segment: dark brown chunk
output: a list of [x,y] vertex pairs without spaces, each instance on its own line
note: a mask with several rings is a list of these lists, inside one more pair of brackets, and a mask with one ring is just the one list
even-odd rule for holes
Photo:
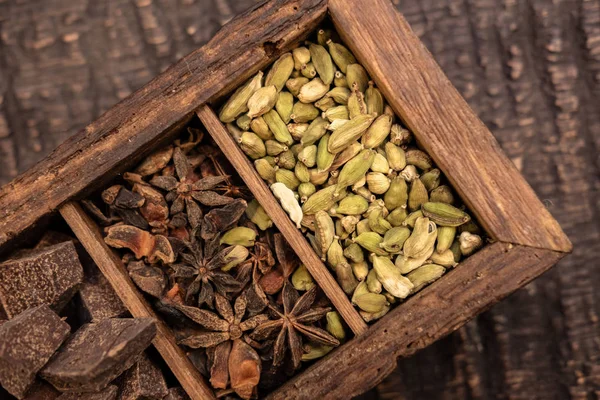
[[35,246],[34,249],[40,249],[44,248],[65,242],[70,241],[76,241],[73,237],[63,233],[55,231],[46,231],[43,235],[39,241]]
[[51,385],[44,381],[38,379],[34,384],[29,390],[23,400],[54,400],[58,398],[62,394],[58,391]]
[[86,276],[82,287],[79,292],[81,301],[83,320],[86,322],[98,322],[105,319],[124,317],[128,311],[108,281],[95,265],[91,269],[91,265],[86,268]]
[[4,388],[14,396],[20,399],[24,398],[28,390],[34,383],[37,372],[41,369],[69,335],[70,327],[54,312],[46,304],[30,309],[22,313],[11,320],[0,325],[0,382]]
[[180,387],[173,387],[175,388],[170,388],[169,391],[168,395],[163,399],[165,400],[189,400],[190,398],[184,390]]
[[118,387],[114,385],[110,385],[103,390],[98,392],[92,393],[64,393],[55,400],[116,400],[118,393]]
[[120,397],[120,400],[159,400],[164,398],[168,393],[167,386],[163,375],[161,371],[146,355],[143,355],[124,375]]
[[102,390],[115,378],[135,363],[138,357],[150,344],[156,333],[156,326],[151,318],[141,318],[137,319],[107,319],[100,322],[83,325],[39,374],[59,390],[65,392],[96,392]]
[[10,260],[0,264],[0,300],[6,314],[9,319],[30,308],[45,304],[49,305],[54,311],[59,312],[79,289],[83,279],[83,270],[73,243],[68,241],[60,244],[33,251],[22,258],[15,260]]

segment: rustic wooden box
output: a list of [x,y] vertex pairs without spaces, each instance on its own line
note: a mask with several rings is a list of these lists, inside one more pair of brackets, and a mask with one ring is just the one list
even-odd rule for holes
[[[170,140],[196,113],[205,126],[356,335],[354,338],[268,396],[272,398],[349,398],[374,386],[393,370],[397,357],[409,355],[462,326],[465,322],[547,270],[571,250],[571,243],[488,131],[445,76],[426,49],[388,0],[273,0],[261,4],[230,22],[205,47],[193,52],[60,146],[47,158],[0,190],[0,252],[6,252],[30,235],[43,230],[49,215],[58,210],[83,244],[134,316],[156,316],[130,280],[119,258],[106,246],[98,229],[75,201],[92,193],[154,149]],[[326,17],[332,20],[339,34],[382,91],[392,108],[415,135],[420,145],[429,153],[494,242],[461,263],[460,267],[415,295],[374,324],[367,326],[311,247],[289,219],[216,116],[210,106],[313,31]],[[161,321],[154,344],[192,399],[213,398],[214,394],[177,345],[170,330]]]

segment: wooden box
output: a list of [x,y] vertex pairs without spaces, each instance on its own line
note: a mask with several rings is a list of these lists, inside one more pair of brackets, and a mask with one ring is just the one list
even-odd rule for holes
[[[130,280],[119,258],[105,245],[98,228],[76,203],[160,146],[174,138],[180,128],[197,115],[275,223],[355,334],[354,338],[270,394],[270,398],[348,398],[370,389],[394,369],[397,357],[408,356],[460,327],[467,321],[541,274],[571,251],[571,243],[486,128],[455,89],[405,21],[388,0],[273,0],[260,4],[228,23],[207,45],[190,54],[57,148],[50,156],[0,190],[0,251],[4,253],[44,228],[51,215],[58,210],[135,317],[156,315]],[[297,230],[219,120],[211,106],[304,38],[328,17],[348,47],[367,70],[392,107],[432,157],[494,242],[463,262],[461,266],[401,304],[376,323],[367,326],[301,233]],[[154,344],[192,399],[214,398],[213,393],[176,344],[170,329],[160,322]]]

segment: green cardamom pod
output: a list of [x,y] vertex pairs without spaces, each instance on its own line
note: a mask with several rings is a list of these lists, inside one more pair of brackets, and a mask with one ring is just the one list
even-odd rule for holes
[[219,114],[219,119],[225,123],[233,122],[240,114],[244,113],[248,110],[247,103],[250,98],[257,90],[261,88],[261,83],[263,74],[260,70],[258,73],[241,87],[234,92],[222,108]]
[[314,167],[316,163],[317,151],[317,146],[315,145],[308,145],[302,149],[298,155],[298,160],[303,163],[309,168],[310,168]]
[[300,183],[294,172],[286,169],[278,169],[275,174],[276,178],[276,181],[282,183],[291,190],[294,191],[296,190]]
[[333,220],[326,211],[320,211],[315,214],[315,237],[317,242],[321,249],[321,254],[326,254],[330,246],[334,239],[335,233],[335,228]]
[[323,357],[333,350],[334,346],[325,345],[308,342],[308,343],[304,344],[303,348],[303,352],[301,358],[302,361],[310,361],[318,359]]
[[434,264],[425,264],[409,273],[407,277],[411,282],[414,286],[412,292],[414,293],[418,291],[425,286],[433,282],[441,277],[445,272],[445,268],[442,266]]
[[248,101],[247,105],[249,110],[247,114],[249,118],[253,118],[261,116],[265,113],[270,110],[274,107],[278,97],[277,89],[274,85],[270,85],[259,89],[252,95]]
[[231,250],[224,256],[224,260],[226,263],[221,269],[222,271],[227,272],[247,259],[249,254],[249,251],[245,246],[235,245],[230,247]]
[[388,254],[380,245],[383,240],[382,236],[375,232],[363,232],[353,239],[353,242],[358,244],[369,252],[374,253],[381,256],[387,256]]
[[345,105],[342,105],[338,106],[332,107],[322,113],[322,117],[326,119],[331,122],[338,119],[347,120],[349,119],[348,113],[348,109]]
[[[363,93],[359,91],[357,83],[355,83],[352,87],[351,93],[348,99],[347,105],[349,112],[350,119],[353,119],[361,115],[367,115],[367,109]],[[375,117],[375,115],[372,116]]]
[[369,292],[379,294],[383,291],[383,286],[379,280],[378,281],[377,275],[375,269],[371,269],[368,273],[368,274],[366,278],[367,287],[369,291]]
[[421,208],[424,216],[427,217],[438,225],[443,226],[456,227],[470,221],[470,216],[463,211],[449,204],[438,202],[427,202],[422,204]]
[[376,195],[380,195],[385,193],[390,189],[391,180],[387,176],[379,172],[371,172],[366,175],[366,181],[368,188],[370,192]]
[[424,185],[428,192],[430,192],[439,186],[441,173],[439,169],[435,168],[421,175],[420,179]]
[[295,77],[297,78],[292,78],[286,81],[286,87],[292,95],[297,97],[302,87],[309,82],[309,79],[304,77]]
[[338,199],[345,197],[345,193],[341,193],[336,197],[334,194],[336,190],[336,186],[331,186],[326,188],[325,188],[318,191],[308,198],[308,199],[304,204],[302,208],[303,212],[307,215],[311,215],[315,214],[319,211],[324,210],[328,210],[335,204]]
[[404,257],[419,258],[426,254],[430,255],[433,251],[435,241],[437,237],[437,228],[435,224],[426,217],[417,218],[413,231],[409,237],[404,243],[403,248]]
[[410,143],[412,140],[412,135],[410,131],[398,124],[394,124],[391,129],[390,136],[390,142],[397,146],[401,146]]
[[300,72],[303,76],[309,79],[311,79],[317,76],[317,71],[313,63],[309,62],[310,63],[302,65]]
[[226,126],[227,131],[228,131],[235,140],[239,142],[239,138],[240,139],[243,132],[239,127],[231,123],[227,123]]
[[349,64],[345,73],[346,75],[347,82],[350,88],[352,88],[352,84],[356,83],[360,92],[364,93],[368,86],[369,79],[368,75],[366,71],[360,64],[355,63],[353,64]]
[[343,321],[339,313],[335,311],[331,311],[326,314],[326,330],[335,337],[341,342],[345,340],[346,334]]
[[381,312],[385,307],[390,306],[385,296],[380,294],[372,293],[368,293],[361,296],[356,299],[356,305],[362,310],[366,312],[373,313]]
[[414,228],[415,224],[418,219],[419,218],[423,217],[423,213],[420,209],[409,214],[405,219],[402,224],[403,226],[407,226],[411,228]]
[[264,141],[272,139],[274,137],[268,126],[262,117],[252,119],[250,125],[250,129],[256,134]]
[[220,240],[220,244],[234,245],[238,245],[246,247],[250,247],[254,246],[257,233],[253,229],[246,227],[241,226],[230,229],[222,236]]
[[310,173],[308,168],[305,164],[301,162],[297,162],[294,169],[294,172],[296,176],[301,183],[309,183],[310,181]]
[[[299,141],[297,142],[301,141],[303,135],[306,131],[308,128],[309,124],[307,123],[291,123],[287,125],[289,131],[294,140]],[[298,103],[301,104],[303,103]]]
[[391,224],[383,217],[383,210],[379,207],[370,212],[368,216],[369,226],[373,232],[375,232],[381,235],[385,234],[388,230],[392,228]]
[[380,245],[383,249],[392,254],[396,254],[400,252],[405,242],[411,234],[411,230],[406,227],[402,226],[393,227],[386,232]]
[[266,154],[266,148],[264,142],[255,134],[251,132],[244,132],[238,141],[242,150],[247,155],[253,159],[263,158]]
[[406,182],[401,176],[395,176],[391,181],[389,188],[385,193],[383,198],[385,205],[388,210],[392,211],[400,207],[405,208],[407,203],[408,197],[408,191],[407,187]]
[[294,155],[292,150],[288,150],[283,152],[278,156],[278,166],[284,169],[289,170],[293,169],[295,166],[296,162],[296,158]]
[[301,87],[298,96],[297,96],[300,101],[304,103],[313,103],[321,98],[328,92],[330,88],[329,84],[325,84],[320,78],[315,78],[310,81]]
[[289,146],[293,145],[293,139],[290,134],[288,130],[286,125],[279,115],[276,110],[271,110],[262,115],[269,128],[273,134],[276,140]]
[[339,262],[334,268],[336,275],[337,281],[344,292],[348,295],[353,293],[358,283],[353,273],[351,266],[346,262]]
[[403,226],[403,222],[406,220],[407,216],[407,212],[405,208],[403,207],[398,207],[392,210],[386,218],[389,223],[393,227]]
[[434,189],[433,189],[430,195],[430,201],[439,203],[454,204],[454,196],[451,189],[447,185],[442,185]]
[[369,264],[365,261],[362,261],[358,262],[353,262],[351,265],[352,270],[355,277],[358,281],[361,281],[365,280],[368,274],[369,270]]
[[[358,155],[361,150],[363,150],[362,146],[359,142],[355,141],[348,146],[342,151],[336,154],[333,162],[329,169],[331,171],[338,170],[339,168],[357,155]],[[328,142],[328,152],[329,150],[329,143],[331,140],[331,136]]]
[[[312,183],[308,182],[303,182],[297,187],[298,194],[300,197],[301,204],[302,203],[306,202],[308,198],[316,192],[316,188],[315,187]],[[305,164],[299,163],[297,163],[303,165]]]
[[314,119],[318,117],[320,113],[318,109],[312,104],[307,104],[299,102],[293,103],[292,112],[290,118],[296,123],[304,123],[313,121]]
[[266,149],[266,153],[271,156],[276,156],[282,153],[283,152],[288,150],[288,146],[285,145],[275,140],[268,140],[264,142]]
[[350,89],[346,87],[335,87],[329,91],[326,95],[327,98],[331,98],[332,99],[337,103],[343,105],[347,105],[349,97],[351,93]]
[[318,117],[312,121],[305,133],[302,136],[301,142],[303,146],[308,146],[313,144],[324,136],[327,131],[328,121],[320,117]]
[[266,181],[270,184],[275,182],[275,174],[278,167],[271,165],[265,158],[261,158],[254,161],[254,165],[258,173],[262,179]]
[[343,249],[338,239],[334,239],[330,245],[328,250],[326,254],[327,263],[331,268],[335,268],[339,264],[343,262],[347,263],[347,261],[343,254]]
[[407,182],[412,182],[420,177],[417,170],[415,166],[413,165],[408,165],[400,172],[400,176],[402,176],[406,181]]
[[371,228],[370,228],[368,219],[361,219],[356,225],[355,229],[356,235],[360,236],[363,233],[372,232]]
[[296,70],[300,70],[301,66],[310,62],[311,56],[309,49],[303,46],[301,46],[292,50],[292,54],[294,61],[294,67]]
[[356,63],[356,60],[352,53],[344,46],[340,44],[336,43],[331,40],[327,40],[327,44],[331,57],[340,70],[344,73],[346,73],[348,65]]
[[395,171],[402,171],[406,166],[406,159],[404,150],[390,142],[385,143],[385,151],[387,159],[391,168]]
[[336,193],[346,189],[346,187],[352,185],[360,180],[370,168],[376,153],[372,150],[365,149],[345,164],[339,174],[337,185]]
[[385,102],[381,93],[378,89],[374,87],[374,83],[371,81],[368,82],[369,87],[366,89],[365,96],[365,101],[367,108],[367,113],[376,115],[381,116],[384,112],[384,106]]
[[409,210],[414,211],[420,208],[422,204],[427,203],[429,199],[427,190],[423,184],[418,178],[412,181],[410,190],[408,196],[408,206]]
[[370,126],[362,137],[361,143],[363,144],[365,148],[375,148],[382,144],[384,140],[388,137],[392,123],[392,118],[388,115],[384,114],[377,117]]
[[324,83],[328,85],[332,83],[334,78],[335,68],[333,62],[329,53],[323,46],[316,44],[310,44],[309,47],[310,52],[312,61],[314,65],[319,76]]
[[334,161],[335,155],[328,151],[328,142],[330,137],[329,133],[324,134],[319,141],[317,149],[316,164],[318,171],[326,171],[330,168]]
[[452,244],[450,248],[453,254],[455,262],[457,263],[461,260],[462,256],[462,253],[460,247],[460,243],[458,239],[452,243]]
[[329,176],[329,172],[327,171],[320,171],[316,168],[314,168],[309,170],[310,176],[310,182],[314,184],[316,186],[323,185],[327,180]]
[[251,119],[248,115],[249,114],[242,114],[241,116],[236,119],[236,125],[241,129],[244,131],[248,131],[250,129]]
[[373,267],[377,275],[379,281],[385,289],[388,292],[395,297],[400,298],[404,298],[409,295],[414,286],[410,280],[400,274],[398,269],[390,259],[386,257],[374,256],[373,259]]
[[430,156],[424,152],[420,150],[416,149],[412,149],[407,151],[406,152],[406,160],[407,164],[413,165],[425,171],[430,170],[433,166],[433,162]]
[[456,236],[456,227],[448,226],[439,226],[437,234],[438,235],[437,240],[436,251],[441,253],[449,249],[453,242]]
[[334,75],[334,86],[337,87],[343,87],[348,88],[349,86],[347,82],[346,76],[340,71],[336,71]]
[[459,237],[460,249],[463,256],[469,256],[475,252],[483,246],[483,242],[482,238],[478,235],[467,232],[462,232]]
[[355,263],[362,262],[364,261],[364,253],[361,247],[356,243],[352,243],[345,248],[343,253],[345,257],[346,257],[350,260]]
[[374,160],[373,164],[371,166],[371,170],[374,172],[378,172],[387,175],[390,171],[390,167],[388,161],[385,156],[379,153],[377,153]]
[[335,209],[335,214],[350,215],[360,215],[367,211],[369,205],[368,201],[361,196],[357,195],[350,195],[340,201],[338,205]]
[[364,311],[360,310],[359,309],[359,313],[365,322],[368,323],[375,321],[381,318],[387,314],[390,310],[392,306],[388,306],[383,308],[381,312],[375,313],[368,313]]
[[273,222],[264,209],[258,202],[256,199],[254,199],[248,203],[245,213],[247,217],[263,231],[273,226]]
[[291,277],[291,282],[293,286],[296,290],[303,291],[307,291],[311,289],[315,286],[315,282],[307,269],[304,264],[300,264],[293,273]]
[[363,295],[369,293],[367,285],[365,280],[361,281],[360,281],[352,294],[351,302],[352,304],[356,304],[356,300]]
[[341,222],[344,229],[344,230],[350,234],[354,232],[359,221],[359,217],[351,215],[349,215],[341,218]]
[[278,113],[283,121],[287,124],[291,121],[291,115],[293,111],[294,99],[292,93],[282,91],[278,95],[277,100],[275,104],[275,108]]
[[455,261],[453,252],[449,249],[442,252],[434,251],[430,258],[433,263],[449,268],[458,265]]
[[277,91],[281,91],[284,86],[290,77],[294,68],[294,61],[291,53],[284,53],[273,65],[267,75],[265,79],[265,86],[274,85],[277,89]]

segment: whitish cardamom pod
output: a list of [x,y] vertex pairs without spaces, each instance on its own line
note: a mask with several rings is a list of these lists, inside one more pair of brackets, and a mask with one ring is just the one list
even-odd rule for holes
[[374,194],[379,195],[386,193],[390,187],[391,180],[385,175],[379,172],[369,172],[366,176],[366,181],[369,191]]
[[293,191],[288,188],[285,184],[277,182],[271,185],[270,187],[275,197],[279,200],[282,207],[288,214],[293,222],[296,223],[297,228],[300,229],[303,217],[303,213],[298,202],[295,197]]
[[305,146],[313,145],[317,141],[323,137],[327,131],[328,121],[320,117],[318,117],[314,120],[313,120],[307,129],[302,136],[301,141],[302,145]]
[[350,195],[340,201],[338,205],[335,209],[335,214],[352,215],[360,215],[367,211],[369,205],[368,201],[361,196],[357,195]]
[[470,221],[470,216],[463,211],[449,204],[438,202],[427,202],[422,204],[423,215],[427,217],[438,225],[454,227],[458,226]]
[[388,174],[390,171],[390,167],[388,161],[385,156],[379,153],[377,153],[374,160],[373,164],[371,165],[371,169],[373,172],[377,172],[385,174]]
[[447,185],[442,185],[434,189],[433,189],[430,195],[430,201],[433,202],[452,204],[454,203],[454,196],[451,189]]
[[390,136],[390,142],[397,146],[404,145],[408,143],[412,140],[412,136],[409,130],[405,129],[405,128],[398,124],[394,124],[391,129]]
[[351,86],[348,87],[352,88],[352,84],[356,83],[360,92],[364,93],[368,86],[369,79],[368,75],[366,71],[360,64],[355,63],[347,66],[346,75],[347,84]]
[[415,166],[413,165],[408,165],[400,172],[400,176],[402,176],[405,180],[405,181],[410,183],[419,178],[419,175]]
[[312,104],[307,104],[299,102],[293,103],[292,113],[289,117],[296,123],[304,123],[313,121],[314,119],[318,117],[320,113],[318,109]]
[[472,254],[476,251],[483,246],[483,242],[482,238],[478,235],[467,232],[462,232],[459,237],[460,249],[463,256],[468,256]]
[[[241,129],[234,124],[230,123],[226,123],[226,128],[227,130],[235,140],[239,142],[239,138],[240,139],[243,132]],[[171,153],[173,152],[173,148],[171,148]],[[169,162],[170,161],[172,154],[169,158]],[[146,176],[147,175],[141,174],[142,176]],[[138,173],[140,172],[135,172]]]
[[238,245],[248,247],[254,246],[255,241],[257,234],[253,229],[246,227],[240,226],[231,229],[228,231],[221,237],[220,242],[222,244],[234,245]]
[[258,173],[262,179],[270,183],[275,183],[275,174],[278,167],[275,167],[270,164],[269,161],[264,158],[254,160],[254,165]]
[[258,117],[253,119],[250,124],[250,129],[264,141],[272,139],[274,137],[268,126],[262,117]]
[[311,59],[311,55],[310,52],[308,48],[303,46],[301,46],[292,50],[292,54],[294,61],[294,67],[296,70],[300,70],[303,64],[305,64],[309,63]]
[[387,256],[388,254],[384,249],[379,246],[383,240],[382,236],[375,232],[361,232],[357,237],[353,239],[353,242],[358,244],[369,252],[374,253],[381,256]]
[[453,252],[449,249],[441,252],[434,251],[430,258],[433,263],[449,268],[449,267],[453,267],[457,265],[457,262],[455,261]]
[[303,86],[309,82],[309,79],[304,77],[298,77],[287,80],[286,84],[286,87],[293,96],[298,96],[300,90]]
[[416,149],[412,149],[407,151],[406,152],[406,160],[407,164],[416,166],[422,170],[427,171],[433,167],[433,162],[430,156],[424,152],[420,150]]
[[356,300],[363,295],[369,293],[366,281],[362,280],[364,281],[359,282],[357,286],[352,294],[352,296],[351,300],[352,304],[356,304]]
[[419,209],[422,204],[426,203],[429,199],[427,190],[423,184],[419,179],[412,180],[412,182],[408,197],[408,206],[409,210],[413,211]]
[[244,131],[248,131],[250,128],[251,118],[246,114],[242,115],[236,119],[236,125],[241,129]]
[[294,169],[294,172],[296,176],[301,183],[309,183],[310,181],[310,173],[308,168],[305,164],[301,162],[297,162]]
[[310,215],[316,214],[316,212],[323,210],[328,210],[335,204],[336,200],[345,196],[345,194],[339,193],[337,197],[334,196],[334,192],[336,191],[336,186],[332,186],[325,188],[318,191],[308,198],[306,202],[302,207],[305,214]]
[[374,148],[379,146],[388,137],[392,123],[392,118],[388,115],[384,114],[377,117],[370,126],[362,137],[361,143],[363,144],[365,148]]
[[383,198],[386,208],[391,211],[399,207],[405,208],[407,203],[408,197],[408,190],[406,182],[401,176],[396,176],[392,178],[390,183],[389,188],[385,193]]
[[346,87],[335,87],[329,91],[326,95],[327,98],[331,98],[337,103],[343,105],[347,105],[349,97],[351,93],[350,89]]
[[249,254],[249,251],[245,246],[235,245],[230,247],[230,251],[224,256],[224,260],[226,263],[220,270],[227,272],[247,259]]
[[[346,189],[346,187],[352,185],[361,179],[370,168],[376,153],[372,150],[365,149],[345,164],[339,174],[336,192],[335,190],[334,195],[341,191]],[[331,136],[335,135],[335,133]]]
[[372,232],[369,225],[368,219],[362,219],[356,224],[356,228],[355,229],[356,235],[359,235],[366,232]]
[[414,286],[410,280],[400,274],[398,269],[390,259],[386,257],[374,256],[373,259],[373,267],[377,275],[378,280],[382,284],[386,291],[395,297],[400,298],[404,298],[409,295]]
[[321,254],[325,255],[334,239],[335,233],[335,228],[333,220],[326,211],[320,211],[315,214],[315,237],[317,242],[321,249]]
[[285,53],[274,63],[270,70],[265,79],[265,86],[274,85],[277,89],[277,91],[281,91],[284,86],[290,77],[294,68],[294,61],[291,53]]
[[278,95],[277,100],[275,104],[275,109],[279,114],[281,118],[286,124],[290,122],[293,109],[294,101],[293,95],[291,93],[282,91]]
[[347,261],[343,254],[343,249],[338,239],[334,239],[330,245],[326,255],[327,263],[330,267],[335,268],[339,264],[343,262],[347,263]]
[[319,171],[319,170],[315,168],[309,170],[310,174],[310,182],[314,184],[316,186],[323,185],[327,180],[329,176],[329,171]]
[[[294,140],[299,141],[301,141],[301,138],[308,128],[309,124],[307,123],[291,123],[287,125],[288,129]],[[304,104],[302,103],[297,103],[300,104]]]
[[364,311],[360,310],[359,309],[359,313],[365,322],[368,323],[375,321],[381,318],[387,314],[390,310],[392,306],[388,306],[383,308],[381,312],[375,313],[368,313]]
[[266,150],[264,142],[255,134],[251,132],[244,132],[238,141],[243,152],[253,159],[263,158],[266,154]]
[[381,116],[384,112],[384,106],[385,102],[381,93],[378,89],[374,87],[374,83],[371,81],[368,82],[369,87],[366,89],[365,96],[365,101],[367,108],[367,113],[376,115]]
[[365,280],[367,275],[369,271],[369,264],[365,261],[361,261],[359,262],[355,262],[351,263],[351,267],[354,275],[357,280],[361,281]]
[[332,122],[335,120],[341,119],[344,120],[349,120],[348,109],[345,105],[339,105],[341,106],[337,106],[330,108],[322,114],[322,117],[327,119],[328,121]]
[[288,130],[286,125],[279,115],[276,110],[271,110],[262,115],[269,128],[273,134],[276,140],[289,146],[293,145],[293,139],[290,134]]
[[359,219],[357,216],[349,215],[348,216],[344,216],[341,220],[342,225],[345,231],[349,233],[353,233],[354,232],[359,221]]
[[334,86],[336,87],[340,87],[349,88],[349,86],[347,83],[346,76],[340,71],[336,71],[334,75]]
[[255,91],[261,88],[261,83],[263,74],[260,70],[258,73],[241,87],[237,89],[225,104],[219,114],[219,119],[224,123],[232,122],[241,114],[246,112],[248,109],[247,105],[248,101]]
[[307,269],[304,264],[300,264],[293,273],[291,277],[291,282],[293,286],[296,290],[302,291],[306,291],[311,289],[315,286],[315,282]]
[[337,281],[344,292],[348,295],[353,293],[358,283],[353,273],[351,266],[346,262],[339,262],[334,268],[336,275]]
[[392,228],[389,222],[384,218],[383,213],[383,209],[378,207],[378,208],[370,212],[368,216],[369,226],[373,232],[375,232],[381,235],[385,234],[388,230]]
[[378,280],[376,272],[373,268],[368,273],[368,274],[366,278],[367,287],[369,291],[369,292],[379,294],[383,291],[383,286],[379,280]]
[[334,78],[335,68],[333,62],[329,53],[323,46],[316,44],[310,44],[309,47],[310,52],[312,61],[316,69],[319,76],[324,83],[328,85],[332,83]]
[[[341,152],[337,153],[331,166],[329,169],[331,171],[338,170],[342,165],[346,164],[349,160],[353,158],[363,149],[361,144],[358,142],[353,142]],[[330,138],[328,144],[329,144]]]
[[404,243],[403,249],[405,257],[419,258],[420,257],[427,253],[431,254],[430,250],[433,249],[435,241],[437,237],[437,228],[435,224],[426,217],[422,217],[417,219],[412,233],[408,239]]
[[296,158],[292,150],[288,150],[279,154],[277,164],[280,167],[284,169],[291,170],[295,167],[296,162]]
[[258,117],[262,115],[273,108],[277,100],[278,96],[276,87],[274,85],[270,85],[259,89],[252,95],[248,101],[247,105],[249,110],[247,115],[249,118],[253,118]]
[[407,217],[407,212],[405,208],[403,207],[398,207],[392,210],[386,218],[386,219],[390,224],[392,227],[396,227],[401,226]]
[[368,293],[361,296],[356,299],[356,305],[362,310],[366,312],[373,313],[377,313],[382,311],[386,307],[390,305],[384,295],[373,293]]
[[385,143],[385,149],[386,157],[389,163],[389,166],[395,171],[402,171],[406,166],[406,162],[405,153],[403,149],[397,146],[390,142]]
[[356,60],[352,53],[344,46],[340,44],[336,43],[331,40],[327,40],[327,44],[331,57],[340,70],[344,73],[346,73],[348,65],[356,63]]
[[355,263],[364,261],[364,253],[361,247],[356,243],[351,243],[345,248],[343,253],[345,257],[346,257],[350,260]]
[[413,283],[414,287],[412,291],[414,293],[418,291],[425,286],[431,283],[441,277],[445,272],[445,268],[442,266],[434,264],[426,264],[416,269],[407,275],[407,278]]
[[260,229],[264,231],[269,228],[272,227],[273,223],[271,219],[263,208],[256,199],[254,199],[248,203],[245,213],[248,218]]
[[358,84],[355,83],[352,87],[351,93],[348,99],[347,105],[349,113],[350,119],[353,119],[360,115],[364,115],[367,114],[367,109],[363,93],[358,90]]
[[328,151],[328,142],[330,137],[329,133],[324,134],[319,141],[317,149],[316,162],[317,169],[320,171],[327,171],[332,165],[336,156]]
[[415,224],[418,219],[419,218],[423,217],[423,213],[420,209],[409,214],[405,219],[402,224],[404,226],[409,226],[410,228],[414,228]]
[[411,234],[411,230],[406,227],[402,226],[393,227],[386,232],[384,236],[383,240],[380,245],[383,249],[392,254],[396,254],[400,252],[405,242]]
[[421,175],[420,179],[424,185],[426,189],[430,192],[439,186],[441,173],[439,169],[435,168]]
[[307,64],[302,65],[300,72],[305,77],[311,79],[317,76],[317,71],[313,63],[311,61]]
[[325,84],[320,78],[315,78],[310,81],[301,87],[300,91],[297,97],[301,102],[306,103],[312,103],[320,99],[328,92],[330,88],[329,84]]
[[303,182],[298,186],[297,190],[300,197],[300,199],[301,203],[305,203],[309,197],[315,193],[316,192],[316,188],[315,187],[312,183],[308,182]]
[[341,342],[345,340],[346,334],[344,327],[343,321],[339,313],[335,311],[331,311],[326,314],[326,330],[335,337]]
[[455,238],[456,234],[456,227],[448,226],[439,226],[437,234],[438,235],[437,240],[436,251],[441,253],[449,249],[453,242]]
[[266,149],[266,153],[271,156],[276,156],[283,152],[288,150],[288,146],[285,145],[275,140],[268,140],[264,142]]
[[289,170],[283,169],[278,169],[275,174],[276,181],[282,183],[287,187],[293,191],[296,190],[300,183],[294,172]]

